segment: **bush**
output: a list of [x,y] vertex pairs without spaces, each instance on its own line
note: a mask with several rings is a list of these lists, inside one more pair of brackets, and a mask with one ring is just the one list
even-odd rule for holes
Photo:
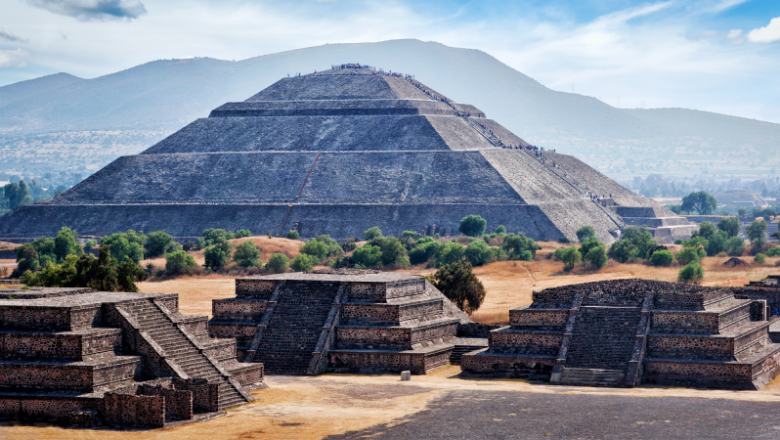
[[685,247],[675,255],[676,260],[677,258],[678,263],[684,266],[693,263],[698,263],[701,257],[701,248],[695,247]]
[[724,231],[719,230],[712,235],[708,240],[708,244],[706,248],[706,252],[708,256],[714,256],[724,252],[726,248],[726,244],[728,240],[728,234]]
[[376,238],[380,238],[383,237],[382,232],[378,227],[372,227],[364,232],[364,240],[369,241],[370,241]]
[[670,266],[674,261],[674,256],[671,251],[665,250],[661,250],[655,252],[651,255],[650,262],[653,266],[659,266],[657,267],[666,266]]
[[737,237],[742,227],[740,222],[738,218],[734,217],[725,217],[720,220],[717,225],[718,229],[724,232],[728,235],[728,238]]
[[766,262],[766,257],[764,254],[760,253],[759,253],[755,255],[753,261],[758,264],[765,264]]
[[607,265],[608,259],[606,252],[606,246],[594,238],[592,238],[587,242],[596,242],[591,246],[589,247],[587,253],[584,254],[582,258],[593,267],[597,269],[601,269]]
[[484,241],[474,241],[467,246],[464,253],[466,260],[470,262],[472,266],[480,266],[494,261],[495,255]]
[[155,231],[148,235],[144,244],[145,253],[144,254],[145,258],[152,258],[179,250],[182,247],[174,240],[172,236],[162,231]]
[[286,233],[286,238],[294,240],[298,240],[300,239],[300,235],[298,231],[296,230],[291,230],[293,229],[289,230],[287,234]]
[[582,260],[582,255],[580,251],[576,246],[573,246],[568,248],[555,250],[555,256],[563,262],[565,271],[570,271],[576,264]]
[[273,253],[270,258],[268,262],[265,267],[275,273],[281,273],[285,272],[288,268],[289,259],[285,254],[279,253]]
[[101,243],[101,251],[106,245],[110,250],[112,255],[119,261],[123,261],[129,259],[138,264],[144,256],[143,249],[143,245],[146,241],[146,237],[143,232],[137,233],[133,230],[129,230],[125,233],[116,233],[102,238]]
[[[502,245],[502,250],[508,255],[510,259],[519,260],[528,260],[532,259],[539,247],[532,239],[528,238],[521,232],[517,234],[509,234],[504,237],[504,241]],[[528,254],[523,251],[527,251],[531,254],[531,258],[527,258]]]
[[470,215],[461,219],[458,230],[465,235],[473,237],[482,236],[485,230],[486,225],[487,221],[480,216],[476,215]]
[[438,289],[459,308],[466,313],[470,315],[480,307],[484,300],[486,293],[483,285],[473,273],[471,264],[465,260],[457,263],[445,265],[434,274],[430,278],[431,283]]
[[168,274],[177,275],[186,274],[192,271],[197,265],[197,264],[193,257],[182,250],[177,251],[165,255],[166,263],[166,271]]
[[304,254],[300,254],[294,259],[291,264],[291,268],[296,272],[306,272],[311,271],[314,267],[316,263],[315,259],[308,255]]
[[352,259],[356,265],[363,267],[375,267],[380,265],[382,261],[382,254],[379,246],[375,246],[367,244],[353,251]]
[[595,231],[592,226],[584,226],[579,229],[576,232],[578,239],[581,243],[596,237]]
[[699,263],[694,261],[687,264],[684,268],[679,271],[678,276],[678,282],[695,284],[699,284],[702,280],[704,276],[704,272],[702,268]]
[[84,248],[85,252],[92,252],[95,248],[97,244],[97,241],[93,239],[89,239],[91,240],[87,240],[87,241]]
[[768,249],[765,253],[765,255],[768,257],[776,257],[780,256],[780,246],[779,246]]
[[234,255],[234,259],[239,266],[244,267],[262,267],[264,262],[260,259],[261,255],[260,251],[256,246],[253,241],[249,240],[239,244],[236,247]]
[[417,242],[415,247],[409,252],[408,256],[410,263],[414,265],[424,263],[430,260],[439,250],[443,245],[432,240],[425,242],[421,240]]
[[[76,231],[66,227],[62,227],[58,233],[57,237],[54,240],[54,255],[58,262],[62,262],[69,255],[80,255],[84,253],[82,248],[78,241],[78,235]],[[135,262],[137,263],[141,260],[139,259]]]
[[741,256],[744,252],[746,248],[745,240],[738,236],[734,237],[728,239],[725,246],[727,254],[730,256]]
[[233,234],[235,238],[240,238],[251,237],[252,235],[251,231],[244,229],[240,229]]
[[402,239],[408,239],[417,240],[420,238],[420,234],[416,232],[412,231],[404,230],[399,238]]
[[202,240],[200,238],[198,241],[199,248],[202,249],[215,244],[221,241],[226,241],[235,238],[234,234],[227,232],[223,229],[218,229],[210,228],[203,231]]
[[571,239],[570,241],[566,236],[562,236],[557,239],[557,241],[558,243],[567,244],[571,243]]
[[318,263],[331,256],[340,255],[344,252],[339,244],[328,235],[319,235],[314,239],[307,242],[299,248],[300,252],[314,257]]
[[500,225],[494,229],[494,234],[499,235],[506,235],[507,232],[505,227],[502,225]]
[[649,258],[649,251],[655,247],[656,243],[646,226],[639,227],[633,226],[626,227],[619,241],[618,241],[611,246],[607,256],[621,263],[625,263],[635,258],[645,259]]
[[626,240],[619,240],[611,245],[608,251],[608,257],[613,259],[621,263],[626,263],[633,259],[636,248],[630,241]]
[[768,223],[764,220],[754,220],[750,225],[746,227],[746,231],[750,241],[753,246],[761,247],[765,244],[767,240],[766,234],[768,227]]
[[441,267],[445,265],[453,264],[459,262],[465,258],[465,250],[463,246],[458,243],[450,241],[443,244],[434,257],[436,267]]
[[346,252],[350,252],[356,249],[357,245],[356,240],[353,238],[349,238],[340,245],[343,251]]
[[381,256],[381,260],[383,265],[399,264],[404,265],[409,265],[409,261],[407,257],[407,252],[405,247],[400,240],[394,237],[384,237],[380,246]]
[[717,232],[717,228],[713,223],[705,221],[700,224],[698,230],[692,233],[692,238],[700,236],[707,240],[708,240]]
[[212,246],[206,249],[205,254],[205,267],[211,270],[216,271],[225,266],[230,259],[233,250],[233,246],[228,241],[224,240],[216,243]]

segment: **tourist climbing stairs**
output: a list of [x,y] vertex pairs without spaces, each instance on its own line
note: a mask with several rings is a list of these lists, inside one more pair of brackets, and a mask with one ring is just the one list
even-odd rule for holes
[[635,343],[641,317],[641,307],[582,306],[580,310],[572,332],[572,336],[560,382],[563,385],[617,386],[621,383],[626,374]]
[[146,299],[121,304],[121,307],[137,321],[140,330],[148,333],[154,342],[162,348],[164,356],[177,364],[188,377],[194,379],[205,379],[210,383],[219,383],[219,410],[242,404],[248,401],[228,379],[211,362],[159,307],[152,300]]
[[295,374],[302,375],[306,373],[332,306],[340,287],[339,283],[305,283],[287,282],[281,290],[269,324],[263,331],[258,348],[255,352],[253,361],[264,363],[264,372],[274,374]]

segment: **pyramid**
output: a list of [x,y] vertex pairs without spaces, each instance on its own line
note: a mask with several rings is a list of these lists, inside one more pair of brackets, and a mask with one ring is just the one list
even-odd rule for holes
[[82,235],[101,236],[130,229],[149,231],[163,230],[182,240],[200,236],[205,228],[247,229],[256,234],[279,233],[295,228],[305,237],[326,233],[336,238],[360,237],[369,227],[378,226],[387,234],[397,235],[406,229],[426,234],[456,235],[459,219],[474,213],[487,219],[489,231],[500,224],[538,240],[554,240],[564,235],[573,240],[578,227],[592,225],[599,239],[610,244],[626,225],[647,225],[662,242],[688,236],[695,226],[650,199],[640,197],[573,157],[533,147],[471,105],[459,104],[409,76],[383,72],[361,65],[341,65],[327,71],[282,79],[243,102],[226,103],[138,155],[121,157],[52,201],[18,208],[0,219],[0,239],[27,240],[43,235],[53,235],[63,226],[74,228]]

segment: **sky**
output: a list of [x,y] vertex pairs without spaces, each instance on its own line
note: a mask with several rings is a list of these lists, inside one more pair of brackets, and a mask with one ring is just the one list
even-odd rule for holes
[[61,71],[89,79],[159,59],[202,57],[236,60],[323,44],[369,42],[406,38],[434,41],[451,46],[482,50],[552,89],[592,96],[620,108],[684,107],[780,123],[780,0],[674,0],[645,2],[626,0],[469,1],[465,0],[287,0],[283,1],[243,0],[0,0],[0,86]]

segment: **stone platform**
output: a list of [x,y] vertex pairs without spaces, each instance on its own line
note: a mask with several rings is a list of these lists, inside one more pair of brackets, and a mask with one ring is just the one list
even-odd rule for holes
[[174,294],[103,292],[80,288],[32,288],[0,290],[0,418],[56,422],[85,427],[99,425],[130,427],[162,427],[167,424],[202,418],[199,414],[211,413],[254,400],[247,392],[263,386],[263,365],[239,363],[236,359],[235,341],[209,338],[206,328],[208,317],[186,316],[178,313],[178,296]]
[[288,274],[236,279],[236,297],[213,301],[213,318],[209,323],[209,331],[212,337],[236,338],[240,355],[245,362],[262,362],[269,374],[316,374],[327,371],[360,372],[393,372],[409,370],[416,374],[422,374],[449,363],[456,344],[458,327],[462,323],[470,323],[469,318],[421,276],[356,270],[325,271]]
[[475,374],[545,379],[555,384],[633,387],[642,383],[740,389],[759,389],[780,372],[780,345],[771,339],[766,299],[743,297],[730,288],[711,288],[644,280],[618,280],[567,286],[534,292],[532,305],[510,310],[510,326],[491,331],[489,349],[464,355],[461,364],[464,371]]

